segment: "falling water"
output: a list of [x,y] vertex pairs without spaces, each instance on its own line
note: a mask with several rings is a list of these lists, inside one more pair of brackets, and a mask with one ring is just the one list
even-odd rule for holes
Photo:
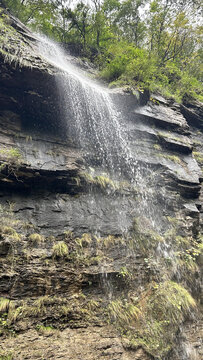
[[[157,203],[157,194],[154,192],[152,184],[156,179],[151,169],[146,166],[141,166],[135,158],[135,153],[132,157],[127,132],[122,120],[125,114],[120,113],[117,108],[112,99],[110,90],[94,81],[84,71],[78,67],[74,66],[71,62],[73,58],[66,54],[61,47],[47,38],[39,36],[39,51],[44,58],[60,70],[56,76],[56,80],[58,87],[60,106],[62,110],[62,115],[66,122],[67,126],[67,134],[77,145],[83,149],[83,154],[89,167],[93,167],[101,172],[109,173],[112,178],[120,180],[122,178],[127,179],[131,185],[138,189],[139,199],[137,206],[137,211],[141,217],[145,217],[150,220],[152,228],[158,229],[163,209]],[[125,219],[125,214],[119,214],[120,219]]]
[[42,38],[39,45],[40,53],[51,63],[61,70],[61,74],[57,75],[58,88],[60,92],[61,106],[64,110],[64,115],[67,119],[68,129],[69,134],[83,149],[89,162],[94,165],[99,165],[103,170],[107,170],[113,174],[121,175],[125,172],[133,181],[134,175],[134,167],[128,145],[123,133],[120,119],[122,118],[112,101],[110,94],[107,89],[92,81],[89,77],[85,76],[83,71],[77,67],[73,66],[64,52],[59,46],[46,38]]

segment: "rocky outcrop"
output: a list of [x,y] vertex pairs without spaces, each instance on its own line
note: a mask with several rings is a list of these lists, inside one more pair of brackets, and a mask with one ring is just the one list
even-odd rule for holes
[[[19,22],[1,9],[0,32],[2,41],[0,51],[0,196],[1,209],[0,242],[0,323],[2,355],[15,359],[27,358],[66,359],[101,359],[118,360],[143,359],[201,359],[199,336],[201,325],[199,307],[200,297],[201,231],[202,221],[201,194],[202,138],[199,107],[188,104],[179,105],[154,95],[150,101],[148,95],[134,94],[122,90],[112,90],[111,96],[123,112],[122,123],[137,170],[137,187],[124,178],[111,178],[110,174],[103,174],[99,168],[88,168],[83,152],[76,142],[66,136],[67,121],[61,115],[55,77],[58,70],[46,62],[38,53],[35,36]],[[7,335],[16,335],[11,340]]]

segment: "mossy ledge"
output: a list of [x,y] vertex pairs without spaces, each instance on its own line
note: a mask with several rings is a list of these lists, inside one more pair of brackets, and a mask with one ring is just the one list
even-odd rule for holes
[[[18,24],[18,29],[17,31],[11,18],[6,10],[0,7],[0,56],[3,57],[5,63],[11,64],[14,68],[18,66],[32,69],[36,68],[46,72],[53,73],[54,69],[51,65],[46,63],[40,56],[37,52],[36,42],[37,38],[19,21],[15,20]],[[22,31],[19,31],[20,27]]]

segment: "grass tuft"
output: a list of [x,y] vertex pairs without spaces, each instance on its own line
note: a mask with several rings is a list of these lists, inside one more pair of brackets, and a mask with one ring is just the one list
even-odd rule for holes
[[68,248],[68,247],[64,241],[59,241],[58,243],[54,244],[52,251],[52,255],[54,258],[58,257],[63,258],[67,257],[69,253]]

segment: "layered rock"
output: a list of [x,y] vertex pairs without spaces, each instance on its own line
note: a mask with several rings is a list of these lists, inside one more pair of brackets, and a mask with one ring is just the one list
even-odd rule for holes
[[[3,40],[0,51],[1,76],[0,83],[0,188],[1,213],[0,244],[0,277],[2,354],[18,359],[22,358],[71,359],[149,359],[153,358],[168,359],[201,359],[201,351],[199,339],[200,323],[199,307],[194,305],[200,301],[200,256],[201,226],[202,137],[199,106],[185,104],[181,106],[154,95],[151,100],[138,93],[134,94],[121,90],[112,91],[111,97],[123,111],[122,123],[133,158],[139,168],[137,186],[122,178],[111,178],[109,174],[103,174],[98,167],[94,170],[88,168],[81,150],[72,138],[66,138],[67,120],[62,117],[55,77],[58,70],[46,62],[38,52],[34,35],[15,19],[1,10],[1,36]],[[172,320],[164,313],[164,306],[167,310]],[[17,335],[10,340],[7,335]],[[189,349],[183,354],[182,348]],[[173,294],[179,302],[175,302]]]

